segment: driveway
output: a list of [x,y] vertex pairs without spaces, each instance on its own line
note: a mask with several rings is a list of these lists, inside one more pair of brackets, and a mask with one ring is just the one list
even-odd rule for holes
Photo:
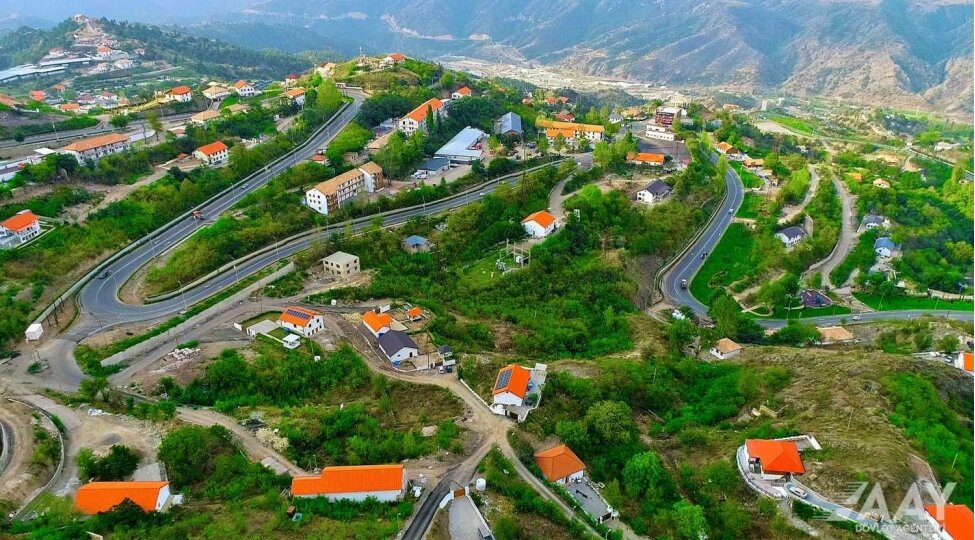
[[777,221],[780,225],[790,221],[798,215],[801,214],[817,192],[820,180],[820,176],[811,164],[808,168],[810,175],[810,182],[807,191],[803,200],[798,206],[786,207],[786,213]]
[[859,235],[856,219],[856,197],[850,193],[844,183],[833,177],[833,184],[841,199],[842,207],[842,213],[841,217],[842,225],[839,239],[836,246],[830,255],[819,263],[812,265],[807,272],[818,270],[822,273],[825,285],[832,289],[843,287],[846,283],[834,284],[830,281],[830,274],[846,257],[858,241]]
[[450,540],[483,540],[480,529],[482,519],[471,498],[467,496],[455,497],[448,506]]

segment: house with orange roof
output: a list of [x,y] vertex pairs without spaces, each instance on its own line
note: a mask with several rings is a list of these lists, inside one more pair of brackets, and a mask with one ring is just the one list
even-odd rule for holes
[[82,512],[89,515],[107,512],[128,499],[147,512],[162,511],[171,496],[169,481],[119,481],[117,482],[91,482],[80,486],[75,495],[75,507]]
[[378,338],[380,335],[389,331],[394,321],[392,317],[386,313],[380,313],[370,310],[362,314],[362,321],[365,327],[369,330],[371,334]]
[[569,111],[562,110],[564,111],[555,112],[554,116],[558,121],[569,122],[574,122],[575,118],[574,114]]
[[8,248],[15,247],[24,243],[39,235],[41,231],[39,219],[31,210],[21,210],[21,211],[0,223],[0,248]]
[[523,227],[528,235],[537,238],[544,238],[553,232],[556,228],[556,218],[550,213],[544,210],[539,211],[531,214],[522,220]]
[[398,52],[394,52],[389,54],[380,61],[380,67],[390,67],[395,64],[400,64],[404,62],[407,57],[403,54]]
[[165,92],[164,95],[166,101],[174,101],[184,103],[192,100],[192,91],[188,86],[182,85],[170,89]]
[[58,109],[64,112],[79,113],[81,112],[81,108],[80,104],[76,103],[64,103],[58,105]]
[[790,440],[775,440],[749,439],[744,442],[749,472],[759,475],[766,480],[776,480],[789,475],[804,474],[805,470],[796,443]]
[[281,314],[277,322],[282,328],[309,338],[324,329],[324,322],[323,315],[316,311],[298,306],[288,306]]
[[447,114],[443,101],[437,98],[431,98],[414,109],[401,118],[398,124],[398,129],[408,136],[418,130],[427,131],[426,122],[428,111],[432,110],[435,117],[443,118]]
[[736,159],[740,154],[739,150],[732,145],[723,141],[714,146],[718,153],[728,156],[731,159]]
[[299,75],[296,73],[290,73],[284,78],[283,82],[285,86],[289,87],[295,85],[299,79]]
[[626,158],[628,163],[639,165],[663,166],[665,159],[665,154],[640,152],[633,152],[628,154]]
[[304,105],[305,99],[305,88],[294,88],[284,92],[282,95],[289,101],[295,103],[300,106]]
[[13,97],[5,94],[0,94],[0,105],[4,105],[8,107],[13,107],[18,106],[22,104],[20,101]]
[[28,93],[29,98],[34,101],[40,102],[44,101],[46,97],[46,93],[42,90],[33,90]]
[[293,478],[291,492],[293,497],[323,497],[331,501],[346,500],[360,502],[370,497],[382,502],[392,502],[401,500],[406,491],[408,480],[403,464],[380,465],[336,466],[325,467],[319,476],[302,476]]
[[492,395],[493,405],[510,406],[523,406],[529,390],[529,385],[531,378],[531,371],[528,369],[516,364],[511,364],[502,368],[499,372],[494,386],[492,390]]
[[581,480],[587,467],[567,445],[562,444],[535,453],[535,461],[545,478],[552,482],[560,484],[568,484],[575,481]]
[[925,505],[925,514],[929,524],[936,531],[939,539],[946,540],[973,540],[975,536],[975,518],[971,509],[964,505],[958,504],[944,504],[942,505]]
[[217,141],[204,145],[196,149],[193,154],[199,159],[207,165],[211,166],[223,163],[227,161],[229,157],[229,149],[226,144],[221,141]]
[[128,150],[130,146],[130,141],[128,135],[117,133],[110,133],[76,141],[68,145],[63,148],[64,152],[73,156],[82,163],[88,160],[96,161],[108,155],[119,153]]
[[247,81],[243,80],[239,80],[232,86],[236,94],[242,97],[249,97],[253,96],[257,94],[257,90],[252,84]]
[[451,99],[460,99],[464,97],[472,96],[472,91],[469,87],[465,86],[455,91],[451,94]]
[[333,75],[334,71],[337,66],[337,64],[333,62],[328,62],[317,65],[314,70],[323,78],[327,78]]
[[418,307],[413,307],[406,312],[408,320],[411,322],[419,321],[424,317],[422,308]]
[[[605,129],[603,125],[585,124],[545,119],[540,116],[536,118],[536,126],[540,128],[546,128],[546,136],[550,139],[554,139],[554,136],[561,132],[565,137],[567,129],[573,132],[572,139],[579,138],[584,138],[592,142],[597,142],[602,140]],[[559,130],[550,134],[548,128]]]
[[742,351],[742,346],[730,339],[726,338],[723,338],[718,340],[710,350],[710,354],[721,360],[728,359],[737,356]]
[[954,363],[955,367],[963,370],[972,375],[975,370],[975,355],[971,352],[963,352],[958,352],[958,355]]

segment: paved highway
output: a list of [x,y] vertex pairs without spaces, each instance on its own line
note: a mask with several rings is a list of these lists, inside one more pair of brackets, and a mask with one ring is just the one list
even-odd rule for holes
[[[120,286],[144,265],[157,255],[171,248],[187,238],[207,222],[186,217],[184,221],[160,232],[143,245],[131,251],[107,267],[108,278],[94,279],[83,288],[79,295],[84,314],[93,316],[99,327],[125,322],[153,319],[173,314],[231,284],[234,280],[235,273],[231,270],[230,275],[219,276],[202,287],[187,291],[168,300],[148,305],[128,305],[119,300],[117,292]],[[318,148],[327,143],[346,125],[354,118],[365,96],[359,92],[349,92],[354,101],[306,144],[286,158],[275,163],[239,182],[232,190],[204,205],[197,208],[208,218],[214,217],[232,207],[241,197],[260,187],[290,167],[315,153]],[[277,259],[262,257],[260,266],[255,266],[256,260],[238,268],[236,275],[243,278]],[[284,257],[294,252],[282,247],[280,254]]]
[[[685,253],[664,276],[661,282],[661,288],[665,298],[677,306],[686,305],[699,314],[707,314],[708,307],[693,297],[689,289],[681,288],[681,280],[686,279],[690,283],[718,242],[732,221],[735,213],[743,201],[744,187],[736,172],[729,167],[725,177],[727,195],[722,202],[714,219]],[[880,320],[908,319],[928,315],[942,316],[954,320],[971,321],[975,320],[975,313],[967,311],[931,310],[901,310],[893,311],[864,312],[859,314],[861,322]],[[804,318],[803,322],[818,325],[836,325],[851,319],[851,314]],[[766,328],[780,328],[788,322],[782,319],[758,319],[757,323]]]

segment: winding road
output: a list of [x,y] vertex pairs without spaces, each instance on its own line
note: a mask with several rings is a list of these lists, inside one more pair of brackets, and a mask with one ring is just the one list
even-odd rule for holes
[[[708,307],[694,297],[689,290],[681,287],[681,280],[686,279],[689,284],[705,262],[707,254],[711,252],[733,220],[733,215],[740,206],[743,199],[744,186],[734,169],[729,167],[725,176],[726,194],[713,218],[697,238],[664,275],[660,286],[665,298],[677,306],[689,306],[696,314],[707,315]],[[860,322],[907,319],[915,318],[925,315],[941,316],[954,320],[971,321],[975,320],[975,313],[968,311],[959,311],[918,309],[920,310],[904,310],[865,312],[859,314]],[[838,325],[849,319],[849,314],[803,318],[802,322],[817,325]],[[773,329],[785,326],[787,321],[783,319],[760,319],[756,322],[763,327]],[[853,208],[844,203],[844,215]]]

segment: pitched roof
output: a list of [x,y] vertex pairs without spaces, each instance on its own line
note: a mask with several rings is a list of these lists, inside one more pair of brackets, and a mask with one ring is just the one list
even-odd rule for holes
[[218,118],[221,116],[221,112],[214,110],[205,110],[191,116],[190,120],[197,122],[203,122]]
[[422,316],[423,313],[422,308],[418,307],[414,307],[407,311],[407,315],[412,318],[419,317],[417,316]]
[[500,119],[499,131],[502,133],[512,132],[521,133],[523,132],[522,128],[521,117],[513,112],[507,112]]
[[665,194],[671,191],[670,187],[667,183],[662,180],[657,179],[651,182],[644,187],[642,191],[646,191],[658,196]]
[[454,92],[463,96],[467,96],[471,95],[472,91],[469,87],[465,86],[461,88]]
[[297,477],[293,479],[291,491],[293,495],[322,495],[348,493],[390,491],[403,489],[403,464],[383,465],[335,466],[323,468],[320,476]]
[[630,153],[626,156],[628,161],[637,161],[647,163],[663,164],[665,160],[664,154],[654,153],[642,153]]
[[804,237],[806,233],[803,227],[799,226],[790,226],[778,232],[777,234],[781,234],[788,238],[799,238]]
[[585,470],[586,466],[567,445],[563,444],[541,451],[535,454],[535,460],[545,477],[549,480],[553,482],[581,471]]
[[228,106],[226,110],[232,113],[243,112],[249,110],[250,108],[248,105],[236,103]]
[[962,368],[966,371],[971,372],[975,371],[975,355],[971,352],[961,352]]
[[972,530],[975,529],[975,518],[971,509],[964,505],[956,504],[946,504],[942,506],[934,505],[926,505],[925,509],[937,523],[943,527],[953,540],[972,540],[975,535]]
[[146,511],[154,511],[160,490],[169,484],[165,481],[122,481],[120,482],[91,482],[80,487],[77,491],[75,497],[75,506],[84,513],[93,514],[108,511],[128,498]]
[[251,84],[244,80],[239,80],[234,84],[234,88],[238,89],[238,90],[250,85]]
[[750,458],[758,458],[761,462],[762,468],[765,473],[780,474],[788,473],[801,474],[805,472],[796,444],[791,441],[784,441],[753,439],[747,439],[746,444],[746,449]]
[[411,235],[405,239],[406,244],[412,247],[415,247],[425,245],[429,243],[428,239],[424,237],[417,235]]
[[383,170],[379,165],[374,162],[370,161],[359,166],[358,168],[372,175],[382,174]]
[[743,347],[732,340],[727,338],[722,338],[716,342],[715,349],[722,354],[727,354],[732,352],[741,350]]
[[295,88],[287,91],[282,94],[285,96],[291,98],[295,98],[301,96],[305,94],[305,88]]
[[75,110],[79,110],[81,106],[77,103],[66,103],[58,106],[60,110],[64,111]]
[[879,225],[884,223],[885,219],[883,216],[876,215],[872,214],[867,214],[864,219],[864,224],[875,224]]
[[354,168],[339,175],[318,184],[313,188],[326,195],[334,193],[347,182],[354,180],[362,176],[362,172],[355,168]]
[[228,147],[221,141],[216,141],[200,147],[196,150],[207,156],[209,156],[228,149]]
[[395,52],[396,53],[391,53],[387,56],[391,59],[397,62],[399,62],[405,60],[406,56],[405,55],[401,53]]
[[729,143],[723,141],[716,144],[716,149],[724,153],[737,152],[737,149]]
[[437,98],[431,98],[421,104],[405,116],[417,122],[422,122],[426,118],[427,110],[432,108],[433,111],[439,111],[443,106],[443,102]]
[[404,332],[396,330],[391,330],[379,336],[378,341],[380,347],[387,356],[391,356],[406,348],[418,349],[417,343],[408,335]]
[[597,132],[601,133],[605,131],[604,126],[599,125],[554,121],[539,117],[536,120],[536,126],[540,127],[562,129],[569,129],[574,131],[593,132]]
[[541,210],[528,216],[522,220],[523,224],[533,221],[544,228],[547,228],[555,222],[555,217],[545,210]]
[[115,133],[110,133],[76,141],[64,147],[65,150],[78,152],[82,152],[93,149],[129,141],[129,137],[127,135]]
[[191,89],[188,86],[182,85],[169,89],[165,94],[176,95],[180,95],[187,94],[191,93]]
[[574,137],[576,132],[574,130],[568,129],[547,128],[545,131],[546,137],[554,138],[561,134],[564,138],[568,139]]
[[375,332],[377,332],[384,327],[390,326],[393,321],[392,317],[386,313],[377,313],[373,311],[367,311],[362,316],[363,323],[365,324]]
[[0,223],[0,227],[16,232],[18,232],[30,226],[38,220],[38,218],[32,211],[28,210],[17,214]]
[[830,326],[828,327],[818,327],[817,329],[823,341],[839,342],[852,340],[856,337],[848,330],[841,326]]
[[511,364],[500,369],[491,395],[495,395],[506,392],[510,392],[521,398],[525,397],[531,374],[529,370],[516,364]]
[[314,317],[322,315],[321,314],[313,310],[297,306],[288,306],[281,314],[279,318],[279,322],[286,322],[301,327],[307,326],[311,322]]
[[893,250],[897,247],[890,237],[881,237],[876,239],[874,245],[874,249],[885,248],[889,250]]

